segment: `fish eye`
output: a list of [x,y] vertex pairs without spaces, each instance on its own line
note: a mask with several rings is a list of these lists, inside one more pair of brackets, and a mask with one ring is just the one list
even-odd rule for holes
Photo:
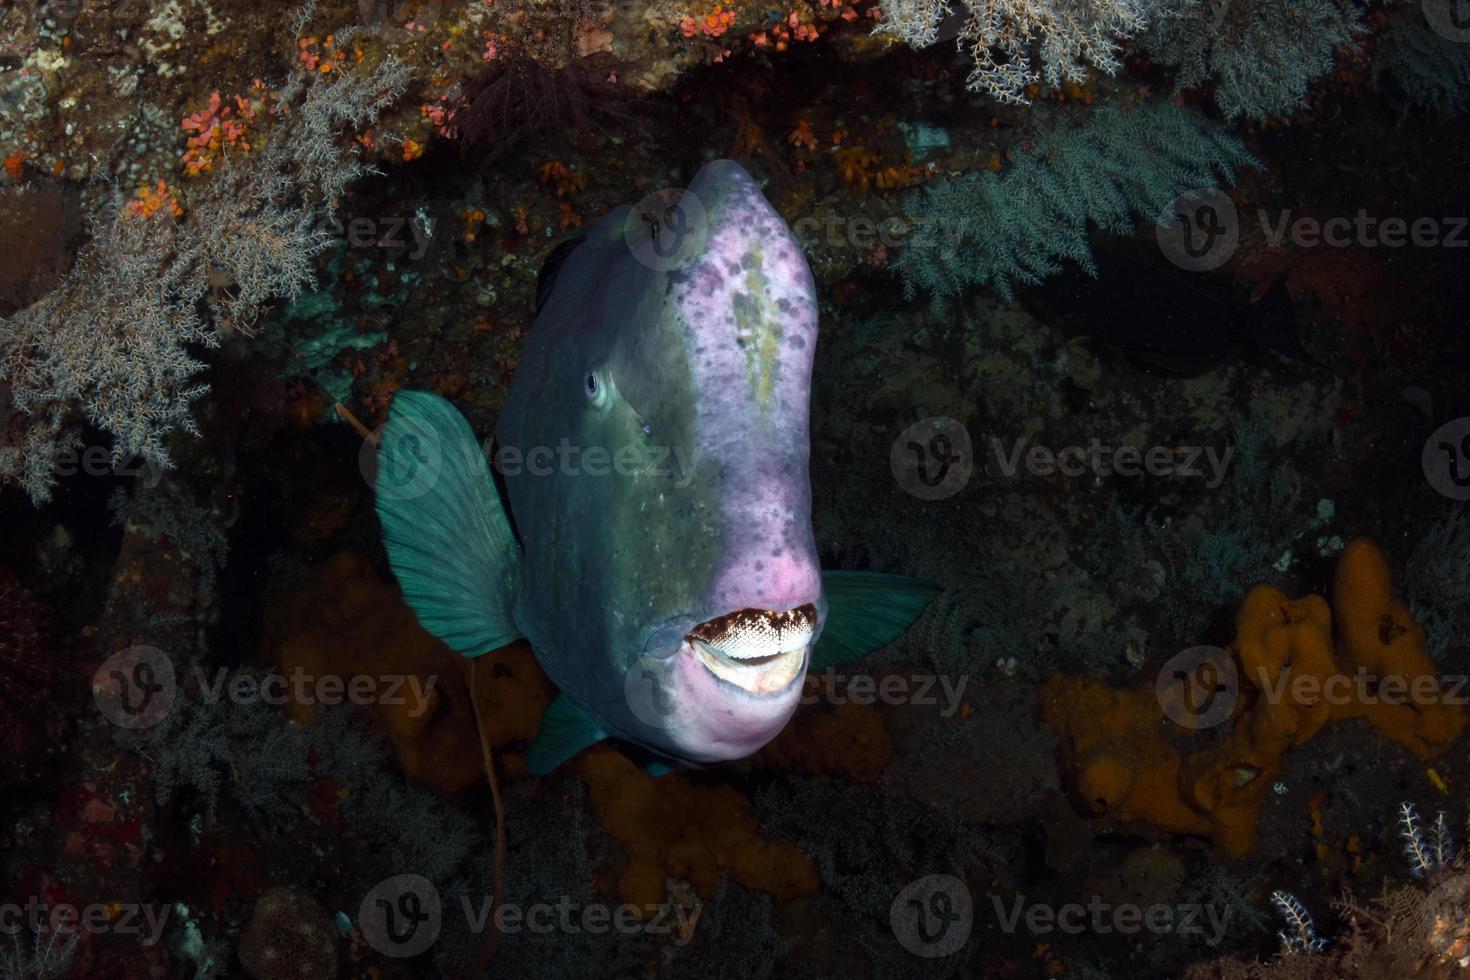
[[592,406],[600,410],[606,410],[610,403],[613,385],[604,368],[590,367],[584,371],[581,383],[584,394]]

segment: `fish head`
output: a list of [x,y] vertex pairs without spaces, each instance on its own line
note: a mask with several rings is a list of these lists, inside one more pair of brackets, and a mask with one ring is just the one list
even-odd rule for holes
[[497,431],[497,457],[526,556],[516,614],[550,676],[610,732],[682,761],[700,763],[744,757],[775,737],[794,710],[826,610],[810,520],[808,413],[818,316],[814,284],[799,243],[747,173],[731,160],[704,166],[688,189],[610,212],[563,255],[523,351]]

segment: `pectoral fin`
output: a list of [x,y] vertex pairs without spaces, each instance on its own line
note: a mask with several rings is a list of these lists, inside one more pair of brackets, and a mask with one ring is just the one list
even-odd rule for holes
[[822,577],[828,605],[826,621],[811,658],[809,671],[850,663],[896,640],[916,621],[941,588],[932,583],[904,576],[870,572],[824,571]]
[[607,734],[587,712],[565,693],[561,693],[545,710],[537,736],[529,748],[525,759],[528,770],[538,775],[545,775],[586,748],[606,738]]
[[400,390],[393,401],[388,422],[381,431],[375,487],[376,504],[390,565],[421,626],[463,656],[476,657],[520,638],[511,613],[519,578],[520,556],[481,448],[466,420],[448,401],[429,392]]

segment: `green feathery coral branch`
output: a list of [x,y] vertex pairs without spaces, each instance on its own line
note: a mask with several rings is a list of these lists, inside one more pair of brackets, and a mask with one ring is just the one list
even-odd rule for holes
[[1096,275],[1087,239],[1089,226],[1120,234],[1132,233],[1138,218],[1160,216],[1183,193],[1217,188],[1233,181],[1236,167],[1256,162],[1240,142],[1200,114],[1168,103],[1154,103],[1124,111],[1112,106],[1099,109],[1081,126],[1054,135],[1005,173],[977,172],[938,182],[910,196],[904,210],[913,235],[896,262],[907,296],[929,293],[937,310],[946,299],[975,286],[990,285],[1009,299],[1017,283],[1034,284],[1061,270],[1063,260],[1072,260]]

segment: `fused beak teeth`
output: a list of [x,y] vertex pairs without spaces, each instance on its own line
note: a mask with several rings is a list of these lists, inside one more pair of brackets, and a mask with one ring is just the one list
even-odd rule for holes
[[701,623],[686,635],[686,642],[705,667],[722,680],[756,694],[768,694],[786,689],[804,668],[806,650],[814,634],[816,622],[816,608],[809,603],[791,610],[777,611],[747,608]]
[[707,669],[721,679],[756,694],[770,694],[783,690],[790,685],[803,667],[805,659],[805,645],[763,656],[751,656],[738,659],[713,648],[702,640],[691,637],[689,643],[694,652]]

